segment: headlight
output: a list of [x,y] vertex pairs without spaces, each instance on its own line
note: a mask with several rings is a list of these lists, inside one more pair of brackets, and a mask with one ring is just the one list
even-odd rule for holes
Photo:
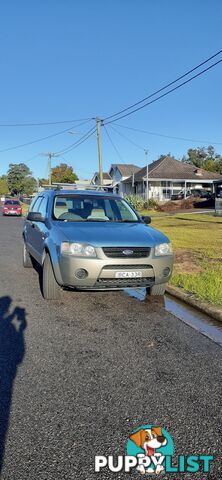
[[160,256],[171,255],[173,252],[171,243],[161,243],[163,244],[156,245],[155,248],[155,256]]
[[62,254],[71,255],[75,256],[92,258],[97,256],[96,253],[95,249],[93,246],[85,244],[76,243],[62,242],[61,247],[61,252]]

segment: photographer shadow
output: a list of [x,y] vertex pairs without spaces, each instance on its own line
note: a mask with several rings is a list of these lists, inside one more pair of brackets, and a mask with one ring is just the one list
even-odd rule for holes
[[25,353],[25,348],[24,331],[27,325],[26,321],[25,310],[17,306],[11,314],[9,311],[12,301],[11,297],[5,296],[0,298],[0,475],[2,469],[7,433],[9,422],[13,389],[13,383],[16,376],[18,366],[22,363]]

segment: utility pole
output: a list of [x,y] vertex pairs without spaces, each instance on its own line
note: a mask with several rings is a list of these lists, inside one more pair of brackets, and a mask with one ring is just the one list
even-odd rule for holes
[[150,201],[149,200],[149,181],[148,174],[149,176],[148,161],[148,150],[144,150],[145,154],[146,162],[146,202]]
[[102,157],[101,140],[101,135],[100,130],[101,124],[101,120],[97,117],[96,119],[97,135],[98,152],[99,168],[100,185],[102,188],[103,184],[103,174],[102,161]]
[[49,186],[51,186],[52,182],[52,158],[60,155],[51,152],[47,152],[49,153],[45,153],[41,155],[49,157],[48,158],[48,178]]
[[48,153],[48,172],[49,184],[51,187],[51,173],[52,167],[51,165],[52,153]]

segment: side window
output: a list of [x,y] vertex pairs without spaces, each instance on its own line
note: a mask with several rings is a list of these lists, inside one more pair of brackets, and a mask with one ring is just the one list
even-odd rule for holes
[[29,211],[36,212],[38,211],[38,208],[40,204],[43,197],[41,196],[42,197],[38,197],[34,199],[30,206],[30,207]]
[[43,218],[44,217],[46,216],[48,200],[46,197],[42,197],[42,200],[39,206],[38,205],[38,209],[37,211],[42,214]]

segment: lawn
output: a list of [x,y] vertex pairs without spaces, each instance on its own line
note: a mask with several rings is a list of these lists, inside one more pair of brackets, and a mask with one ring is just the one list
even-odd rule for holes
[[26,216],[30,205],[24,204],[26,203],[21,203],[22,207],[22,210],[23,216]]
[[216,217],[212,214],[178,214],[174,216],[152,217],[152,226],[166,234],[172,242],[175,254],[175,265],[173,275],[171,280],[171,284],[181,287],[188,292],[193,293],[196,297],[217,305],[222,306],[222,218]]

